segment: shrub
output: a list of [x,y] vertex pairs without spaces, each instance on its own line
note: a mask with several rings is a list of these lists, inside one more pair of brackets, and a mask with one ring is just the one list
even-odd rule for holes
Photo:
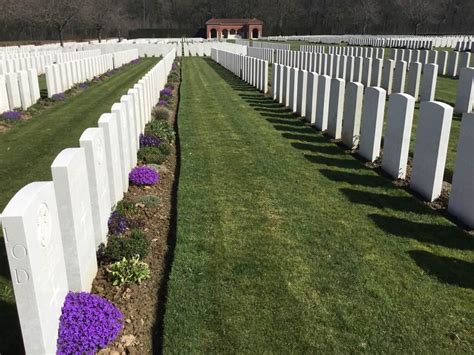
[[123,327],[123,314],[111,303],[102,297],[84,292],[77,293],[69,292],[66,297],[62,310],[58,332],[57,349],[57,354],[86,354],[95,353],[99,349],[104,348],[116,338]]
[[114,210],[122,216],[128,217],[132,215],[136,212],[137,208],[136,207],[132,202],[124,200],[120,200],[117,204]]
[[172,127],[168,122],[156,120],[149,123],[146,128],[145,133],[152,134],[156,136],[162,140],[163,141],[170,142],[174,141],[175,133]]
[[158,172],[160,171],[160,165],[156,164],[147,164],[146,166],[152,169],[153,169]]
[[116,211],[112,212],[111,216],[109,218],[108,222],[108,226],[109,234],[112,235],[119,235],[125,232],[128,226],[128,222],[126,217],[116,210]]
[[166,159],[166,155],[162,153],[159,149],[160,148],[150,147],[144,147],[139,150],[137,155],[139,160],[144,163],[148,165],[149,164],[159,164],[163,163]]
[[54,101],[64,101],[65,99],[65,94],[63,93],[60,93],[52,95],[51,99]]
[[161,200],[159,197],[152,195],[144,195],[146,196],[141,196],[136,199],[137,204],[138,203],[142,203],[146,207],[155,207],[161,204]]
[[150,276],[150,271],[148,265],[145,263],[140,261],[139,257],[136,256],[130,259],[123,258],[122,260],[115,263],[111,265],[109,269],[107,269],[111,281],[114,286],[119,286],[127,284],[141,283],[144,280],[148,279]]
[[167,87],[166,87],[160,91],[160,96],[165,97],[169,97],[173,96],[173,90]]
[[148,255],[149,251],[149,242],[142,230],[134,229],[129,237],[117,236],[109,238],[106,250],[104,255],[105,259],[111,262],[121,261],[123,258],[130,259],[137,255],[141,260]]
[[21,112],[15,111],[5,111],[1,116],[4,120],[9,121],[17,121],[21,119]]
[[160,99],[158,103],[159,104],[157,105],[162,107],[167,105],[168,103],[167,101],[163,100]]
[[156,184],[159,180],[159,173],[154,170],[144,166],[136,167],[130,172],[129,177],[130,182],[135,185],[140,186],[148,185],[152,185]]
[[170,145],[166,143],[162,143],[158,148],[163,155],[168,156],[171,152],[171,147]]
[[140,147],[159,147],[161,143],[161,140],[157,137],[155,135],[147,134],[140,134],[139,140],[140,144]]
[[166,121],[170,120],[171,116],[171,111],[165,107],[159,106],[157,107],[155,107],[152,112],[152,117],[157,120],[161,120]]

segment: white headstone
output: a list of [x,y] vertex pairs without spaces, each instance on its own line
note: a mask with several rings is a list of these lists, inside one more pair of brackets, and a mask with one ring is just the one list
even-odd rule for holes
[[61,234],[64,250],[67,277],[70,290],[77,292],[82,291],[89,292],[97,272],[97,266],[95,242],[92,219],[91,205],[87,175],[86,159],[84,149],[80,148],[70,148],[62,151],[54,160],[51,167],[57,203]]
[[[412,62],[409,66],[408,80],[407,87],[407,93],[412,96],[418,101],[420,87],[422,67],[422,64],[418,62]],[[425,74],[423,75],[426,75],[426,71]]]
[[393,79],[394,70],[395,66],[395,62],[390,59],[384,60],[382,79],[382,89],[383,87],[386,91],[388,96],[392,93]]
[[38,77],[36,69],[29,69],[28,72],[28,78],[30,90],[32,104],[35,104],[40,98],[40,91]]
[[128,95],[121,96],[121,102],[125,107],[125,112],[127,121],[128,131],[129,137],[128,137],[130,145],[130,156],[131,166],[133,167],[137,165],[137,152],[139,145],[136,124],[134,113],[134,106],[133,97]]
[[342,135],[342,140],[343,144],[351,149],[353,149],[357,147],[359,143],[361,115],[362,113],[362,107],[364,87],[361,83],[349,82],[351,83],[347,83],[344,104]]
[[3,228],[3,234],[15,295],[15,300],[22,330],[23,341],[26,354],[55,354],[60,314],[68,289],[62,239],[60,233],[56,200],[54,189],[52,182],[35,182],[24,187],[10,200],[0,218]]
[[291,70],[290,68],[289,91],[289,97],[288,106],[291,110],[294,114],[297,110],[297,99],[298,99],[297,95],[298,83],[299,69],[297,68],[292,68]]
[[383,128],[385,109],[386,91],[381,88],[370,87],[366,89],[364,101],[364,106],[362,115],[360,144],[359,149],[359,154],[371,162],[374,162],[380,155],[381,141]]
[[304,116],[306,112],[305,113],[307,94],[307,90],[308,72],[305,70],[300,70],[298,74],[299,75],[298,80],[297,104],[297,112],[300,116]]
[[8,73],[10,74],[6,74],[6,85],[9,103],[10,108],[12,109],[21,107],[21,100],[19,87],[18,82],[18,78],[16,73]]
[[397,61],[396,65],[392,90],[392,92],[397,93],[404,93],[405,91],[405,86],[407,67],[407,62],[403,61]]
[[[413,169],[410,183],[410,187],[430,202],[438,198],[441,194],[448,145],[453,113],[453,108],[445,103],[435,102],[422,102],[420,106],[420,117],[418,122],[413,162]],[[437,72],[437,65],[430,64],[435,67]]]
[[382,169],[395,179],[404,179],[406,175],[406,170],[408,158],[413,119],[415,103],[415,99],[411,96],[407,94],[392,94],[390,97],[387,118],[387,126],[385,131],[382,164]]
[[316,116],[316,120],[315,125],[318,130],[322,131],[326,131],[328,122],[329,100],[330,92],[331,78],[326,75],[319,76],[317,92],[317,99]]
[[122,177],[123,171],[120,158],[120,150],[118,134],[118,121],[116,115],[111,113],[102,114],[97,125],[103,129],[105,147],[106,159],[109,183],[109,194],[112,206],[114,205],[123,198],[123,182]]
[[474,68],[463,68],[460,72],[457,94],[456,98],[455,111],[459,113],[467,113],[473,111],[474,99]]
[[435,95],[437,82],[438,70],[438,64],[428,64],[424,66],[424,70],[421,87],[420,97],[420,101],[435,101]]
[[10,110],[8,95],[6,86],[5,77],[4,75],[0,75],[0,114],[2,113]]
[[90,198],[92,207],[92,216],[96,246],[106,242],[108,228],[107,224],[112,205],[110,196],[108,170],[104,133],[102,128],[89,128],[84,131],[80,138],[80,147],[84,149],[86,158],[87,172],[89,183]]
[[18,84],[20,92],[20,94],[22,109],[26,111],[32,104],[31,97],[30,88],[28,79],[28,75],[27,71],[22,71],[17,72],[18,76]]
[[332,137],[338,140],[341,139],[342,129],[343,111],[344,105],[345,85],[345,81],[342,79],[333,78],[331,81],[330,96],[329,100],[328,123],[328,128],[327,133]]
[[111,112],[116,115],[117,119],[117,123],[120,152],[120,158],[122,170],[123,193],[128,191],[129,182],[128,175],[132,168],[130,156],[130,146],[128,130],[128,124],[126,116],[125,107],[123,103],[117,103],[112,106]]
[[458,142],[456,159],[451,192],[449,200],[448,211],[464,223],[470,228],[474,228],[474,186],[473,182],[474,170],[474,162],[472,158],[472,153],[474,150],[474,113],[468,113],[463,115],[460,131],[460,136]]
[[306,104],[306,114],[304,115],[307,121],[314,125],[316,122],[316,113],[318,93],[318,87],[319,75],[314,72],[309,72],[308,75],[307,97]]

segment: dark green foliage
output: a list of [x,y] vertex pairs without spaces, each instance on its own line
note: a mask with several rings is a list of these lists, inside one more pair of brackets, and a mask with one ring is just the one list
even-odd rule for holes
[[163,163],[166,159],[166,155],[162,153],[160,149],[159,148],[151,147],[142,147],[138,152],[138,160],[146,164],[159,164]]
[[161,200],[159,197],[152,195],[144,195],[146,196],[141,196],[135,199],[137,203],[141,203],[147,207],[155,207],[161,204]]
[[167,122],[166,121],[154,120],[147,125],[146,129],[146,133],[155,135],[163,141],[170,142],[174,141],[175,133],[172,126]]
[[169,155],[171,152],[171,146],[167,143],[162,143],[158,148],[165,156]]
[[171,111],[165,107],[159,106],[160,107],[155,107],[152,112],[152,117],[157,120],[168,121],[170,120],[171,116]]
[[132,202],[126,200],[122,200],[117,203],[115,209],[120,215],[128,217],[136,213],[137,208],[135,206]]
[[119,261],[125,258],[129,259],[137,255],[142,259],[148,255],[149,251],[149,244],[150,244],[143,231],[138,229],[132,230],[132,231],[130,236],[113,236],[109,237],[107,246],[105,250],[104,257],[107,262],[114,262]]

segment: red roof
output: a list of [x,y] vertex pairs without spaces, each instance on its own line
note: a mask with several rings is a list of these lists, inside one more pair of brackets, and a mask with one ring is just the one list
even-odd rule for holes
[[257,25],[263,25],[263,21],[259,20],[255,18],[251,19],[220,19],[212,18],[206,22],[206,25],[250,25],[248,24]]

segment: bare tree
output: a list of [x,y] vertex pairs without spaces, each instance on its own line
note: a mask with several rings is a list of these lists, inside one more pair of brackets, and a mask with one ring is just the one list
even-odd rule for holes
[[123,1],[118,0],[88,0],[82,10],[82,14],[85,21],[94,27],[99,43],[102,41],[103,30],[107,27],[121,28],[121,21],[127,21],[126,16],[124,16]]
[[433,0],[398,0],[398,3],[402,12],[404,13],[409,21],[415,35],[417,35],[419,31],[419,27],[432,19],[434,4]]

